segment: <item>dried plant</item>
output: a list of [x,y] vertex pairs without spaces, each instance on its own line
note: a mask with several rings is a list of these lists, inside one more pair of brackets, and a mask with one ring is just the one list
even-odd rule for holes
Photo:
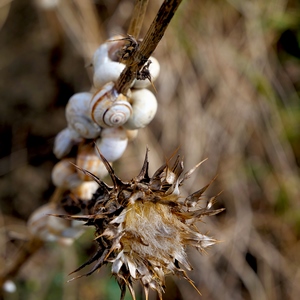
[[[209,249],[208,255],[200,257],[192,248],[189,252],[189,260],[195,269],[188,274],[202,294],[203,300],[260,299],[269,300],[298,299],[300,294],[299,249],[299,159],[300,155],[299,114],[299,38],[295,48],[288,47],[299,35],[299,3],[290,0],[262,1],[184,1],[154,54],[161,65],[161,75],[155,84],[159,108],[154,121],[141,132],[114,167],[120,179],[129,179],[138,173],[144,157],[145,144],[149,146],[150,175],[154,171],[152,167],[161,165],[163,153],[171,153],[179,144],[187,167],[209,156],[209,162],[202,165],[199,173],[185,182],[181,189],[182,193],[188,195],[192,188],[199,186],[217,173],[214,188],[224,191],[219,202],[227,210],[219,217],[206,218],[200,228],[223,242]],[[33,253],[39,248],[36,244],[27,245],[26,221],[32,211],[44,204],[54,190],[49,174],[56,161],[52,153],[53,138],[66,125],[63,115],[67,98],[76,92],[85,90],[91,86],[86,73],[91,73],[90,63],[92,54],[105,38],[119,33],[137,35],[127,30],[134,2],[116,0],[86,1],[74,0],[52,1],[59,4],[50,10],[33,6],[33,1],[3,1],[9,8],[6,21],[1,17],[0,57],[1,95],[1,169],[0,187],[1,208],[0,255],[1,275],[15,263],[16,268],[10,273],[21,295],[4,295],[4,299],[19,296],[28,299],[118,299],[119,290],[115,281],[110,279],[109,270],[104,266],[97,274],[66,284],[69,272],[86,260],[94,248],[92,227],[71,247],[62,247],[58,243],[44,246],[20,268],[22,261],[16,259],[17,254],[27,249],[24,254]],[[197,298],[197,292],[184,280],[177,280],[176,276],[168,276],[164,299],[190,300]],[[162,1],[150,0],[140,37],[144,35]]]
[[148,173],[148,152],[147,150],[143,166],[138,176],[127,182],[124,182],[116,176],[114,171],[108,161],[100,154],[113,182],[113,186],[109,186],[91,173],[85,170],[81,171],[88,174],[100,185],[89,205],[89,215],[60,215],[63,219],[85,221],[85,225],[96,227],[96,240],[98,244],[98,249],[94,256],[75,271],[79,271],[84,267],[95,262],[94,268],[85,275],[90,275],[105,264],[112,263],[111,269],[116,278],[121,289],[121,299],[124,299],[127,284],[133,299],[136,299],[132,283],[136,280],[140,280],[145,292],[146,298],[148,300],[149,288],[156,290],[161,300],[165,285],[165,275],[175,274],[183,277],[197,289],[182,267],[188,270],[193,269],[187,258],[186,247],[191,246],[202,252],[206,248],[216,243],[216,240],[201,233],[196,226],[196,222],[200,221],[203,216],[212,216],[224,210],[222,209],[213,210],[212,207],[217,198],[213,196],[204,208],[200,204],[201,197],[210,184],[204,187],[185,198],[180,193],[180,188],[202,162],[189,171],[183,174],[183,162],[179,155],[172,165],[169,160],[157,170],[151,178]]

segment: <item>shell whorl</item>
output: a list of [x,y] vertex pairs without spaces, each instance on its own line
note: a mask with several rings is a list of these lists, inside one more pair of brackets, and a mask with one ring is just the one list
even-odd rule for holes
[[103,88],[96,93],[91,100],[90,107],[90,115],[93,121],[102,127],[117,127],[121,126],[127,122],[132,113],[132,108],[130,104],[127,100],[127,97],[122,94],[117,93],[114,89],[114,85],[111,81],[110,83],[106,84]]
[[124,125],[125,128],[131,130],[136,129],[143,128],[149,124],[155,116],[157,109],[157,102],[156,98],[152,92],[146,89],[136,89],[138,90],[133,90],[132,94],[130,98],[132,105],[133,112],[128,120]]
[[124,69],[125,65],[121,63],[112,61],[108,61],[103,64],[97,68],[95,69],[93,79],[94,86],[97,88],[101,88],[102,87],[109,82],[116,82],[118,78]]
[[78,133],[78,132],[69,127],[66,128],[59,132],[55,138],[53,151],[55,155],[58,159],[60,159],[68,154],[71,150],[73,146],[81,142],[82,140],[81,136]]
[[128,143],[128,139],[126,130],[121,127],[117,128],[110,127],[112,128],[104,128],[101,134],[101,138],[97,139],[95,143],[96,143],[96,146],[102,154],[107,160],[111,162],[115,161],[121,157],[126,149]]
[[91,120],[89,113],[89,104],[92,98],[92,94],[87,92],[81,92],[83,93],[78,93],[74,95],[70,98],[68,103],[66,107],[66,118],[69,126],[77,132],[81,137],[89,139],[98,137],[100,134],[101,128],[95,123]]

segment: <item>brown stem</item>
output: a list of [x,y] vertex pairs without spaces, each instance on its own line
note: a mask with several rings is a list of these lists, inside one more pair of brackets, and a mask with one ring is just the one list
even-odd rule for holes
[[132,16],[130,24],[128,30],[128,34],[133,36],[138,39],[139,34],[141,30],[144,18],[149,0],[136,0]]
[[165,0],[161,6],[156,16],[146,34],[138,49],[134,53],[126,62],[126,67],[121,74],[116,84],[116,90],[120,93],[126,94],[127,90],[129,89],[131,84],[136,77],[137,72],[141,69],[155,49],[163,36],[165,31],[178,7],[182,0]]

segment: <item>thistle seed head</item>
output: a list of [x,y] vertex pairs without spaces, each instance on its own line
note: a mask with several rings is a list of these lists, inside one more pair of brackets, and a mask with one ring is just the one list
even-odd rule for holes
[[92,200],[93,205],[90,210],[88,215],[64,216],[64,218],[86,221],[84,224],[96,227],[96,240],[98,244],[98,250],[89,260],[72,273],[76,272],[88,265],[95,263],[92,269],[86,274],[77,277],[88,276],[105,264],[112,263],[111,271],[116,278],[121,290],[121,299],[124,299],[127,285],[134,300],[133,281],[139,280],[142,285],[147,299],[150,288],[157,291],[161,300],[165,287],[165,275],[174,274],[184,277],[196,288],[184,270],[192,270],[192,268],[187,258],[186,250],[187,246],[191,246],[202,252],[205,248],[214,244],[216,240],[199,232],[195,224],[203,216],[208,216],[220,213],[223,209],[211,210],[216,198],[212,198],[204,208],[200,206],[199,199],[211,183],[185,198],[180,196],[180,188],[185,181],[201,163],[200,163],[187,173],[183,173],[183,163],[179,155],[171,166],[170,160],[159,168],[151,178],[148,174],[148,150],[147,150],[143,166],[138,176],[125,183],[115,175],[114,171],[106,159],[100,155],[112,179],[113,186],[109,186],[93,175],[89,173],[98,183],[99,187]]

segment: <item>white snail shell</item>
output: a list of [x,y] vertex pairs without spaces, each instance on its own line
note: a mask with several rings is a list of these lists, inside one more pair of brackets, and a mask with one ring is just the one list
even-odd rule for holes
[[[76,158],[76,165],[79,167],[92,173],[96,176],[100,178],[102,178],[108,174],[108,172],[104,164],[96,152],[94,145],[91,144],[87,144],[80,147]],[[77,170],[79,178],[84,181],[92,181],[93,179],[92,177],[79,170]]]
[[[74,227],[72,221],[67,220],[57,217],[53,216],[49,216],[47,227],[49,233],[53,235],[58,237],[59,239],[65,243],[66,243],[67,240],[69,244],[73,242],[73,240],[79,237],[83,232],[83,228],[78,226]],[[59,210],[55,213],[58,214],[65,214],[64,210]]]
[[110,59],[108,56],[108,48],[109,44],[107,42],[102,44],[95,50],[93,57],[93,63],[94,70],[96,69],[103,64],[111,60]]
[[119,62],[120,59],[119,52],[122,47],[125,43],[124,36],[118,35],[111,37],[108,41],[101,45],[95,52],[93,58],[94,73],[93,80],[94,86],[99,89],[100,88],[107,83],[111,81],[116,82],[125,67],[125,64]]
[[107,40],[107,41],[99,46],[96,50],[93,56],[93,63],[94,69],[96,69],[103,64],[110,61],[118,61],[119,57],[116,54],[116,53],[124,43],[124,41],[120,40],[124,37],[120,35],[116,35]]
[[53,151],[55,155],[58,159],[60,159],[68,154],[71,150],[73,146],[81,142],[83,140],[82,139],[78,133],[74,130],[70,128],[65,128],[57,134],[55,138]]
[[119,35],[120,36],[115,36],[110,39],[99,47],[95,52],[93,58],[94,73],[93,80],[94,85],[96,88],[100,88],[107,83],[111,81],[116,82],[121,73],[125,67],[125,65],[118,62],[119,57],[115,54],[120,48],[124,42],[119,40],[123,37]]
[[94,181],[87,181],[80,184],[80,185],[70,191],[75,195],[75,196],[83,200],[89,200],[91,199],[93,195],[99,187],[98,183]]
[[49,214],[66,214],[63,210],[58,209],[54,203],[48,203],[38,208],[38,209],[33,212],[28,221],[27,227],[31,235],[44,241],[56,241],[58,240],[64,243],[70,243],[74,239],[78,237],[82,232],[81,228],[72,228],[72,222],[70,221],[53,216],[49,216]]
[[90,104],[90,115],[93,121],[102,127],[118,127],[126,123],[130,116],[132,112],[132,108],[130,104],[127,100],[127,97],[122,94],[118,94],[114,88],[114,84],[111,82],[102,87],[93,97]]
[[91,120],[89,113],[89,104],[93,95],[87,92],[83,92],[75,94],[70,98],[66,107],[66,117],[69,127],[76,131],[81,137],[88,139],[97,138],[100,134],[101,128]]
[[97,139],[96,142],[96,146],[103,155],[108,161],[112,162],[120,158],[123,154],[126,149],[128,141],[126,130],[121,127],[117,128],[107,128],[103,129],[101,134],[101,138]]
[[107,83],[113,81],[111,82],[116,82],[125,67],[125,65],[121,63],[112,61],[109,61],[102,64],[98,67],[94,69],[93,81],[94,85],[96,88],[100,88],[104,86]]
[[[151,56],[149,59],[151,62],[151,64],[149,66],[149,70],[151,75],[151,79],[152,83],[156,80],[159,75],[160,71],[160,65],[158,61],[158,60]],[[135,80],[134,85],[133,83],[133,88],[139,89],[146,88],[152,85],[148,78],[143,80]]]
[[48,203],[40,207],[32,213],[28,221],[27,225],[29,232],[32,236],[36,237],[44,241],[54,241],[56,240],[56,236],[52,234],[49,233],[47,226],[49,217],[48,214],[54,214],[58,212],[55,209],[55,205],[52,203]]
[[137,129],[142,128],[149,124],[155,116],[157,109],[157,102],[156,98],[152,92],[146,89],[138,89],[132,91],[131,99],[133,112],[128,121],[123,125],[127,129]]
[[67,189],[71,189],[74,188],[80,184],[83,181],[79,178],[76,167],[71,163],[75,163],[75,159],[71,158],[65,158],[58,162],[54,167],[51,174],[52,178],[53,184],[58,187],[62,187]]

